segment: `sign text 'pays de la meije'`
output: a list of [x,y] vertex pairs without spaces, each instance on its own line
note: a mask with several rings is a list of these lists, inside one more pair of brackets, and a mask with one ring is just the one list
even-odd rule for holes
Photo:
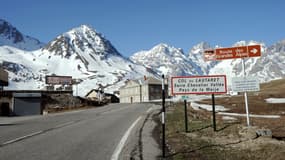
[[251,45],[249,46],[242,46],[227,48],[220,48],[209,50],[204,51],[204,59],[208,61],[215,60],[219,60],[234,59],[241,58],[256,57],[260,57],[261,55],[261,46],[259,45]]
[[172,95],[194,94],[223,94],[227,92],[226,76],[224,75],[210,75],[208,76],[186,76],[172,77],[171,80],[171,89]]

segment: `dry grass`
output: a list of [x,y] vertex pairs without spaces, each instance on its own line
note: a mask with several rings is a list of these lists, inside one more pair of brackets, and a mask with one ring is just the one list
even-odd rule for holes
[[[170,152],[167,159],[181,160],[188,159],[201,159],[210,160],[214,159],[227,160],[227,159],[236,160],[242,159],[249,160],[261,159],[276,160],[281,159],[285,157],[285,142],[270,138],[256,138],[255,130],[252,135],[250,131],[243,136],[240,132],[244,130],[247,131],[246,126],[246,117],[239,117],[234,123],[230,123],[223,120],[221,115],[217,115],[217,132],[214,132],[212,126],[211,112],[202,110],[196,111],[189,107],[188,113],[189,121],[189,132],[185,133],[183,104],[177,104],[168,109],[167,122],[166,120],[167,132],[167,142],[170,147]],[[251,114],[270,115],[279,115],[282,117],[278,119],[250,118],[252,128],[263,128],[271,130],[274,138],[279,138],[281,139],[285,137],[285,104],[269,104],[265,102],[265,98],[285,98],[285,79],[281,80],[277,80],[270,83],[262,84],[260,92],[248,94],[249,110]],[[216,98],[216,104],[225,106],[232,113],[245,113],[245,107],[243,95],[223,98]],[[211,99],[205,100],[197,103],[209,104],[212,103]],[[253,138],[249,138],[245,136],[251,135]]]
[[[249,93],[248,98],[249,110],[250,114],[267,115],[279,115],[282,117],[278,119],[251,118],[251,125],[270,129],[273,131],[273,137],[285,137],[285,104],[274,104],[266,103],[265,99],[270,98],[285,98],[285,79],[280,80],[276,80],[269,83],[261,84],[261,89],[259,92]],[[216,104],[225,106],[226,108],[231,109],[227,112],[236,113],[246,113],[245,108],[245,103],[243,94],[242,95],[235,96],[224,98],[216,98]],[[212,104],[211,100],[204,100],[198,103],[208,104]],[[245,122],[245,118],[242,118],[241,121]]]

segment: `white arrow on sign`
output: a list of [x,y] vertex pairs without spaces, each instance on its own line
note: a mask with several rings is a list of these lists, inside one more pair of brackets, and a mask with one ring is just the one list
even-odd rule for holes
[[255,48],[254,47],[253,49],[249,51],[254,54],[255,54],[259,51]]

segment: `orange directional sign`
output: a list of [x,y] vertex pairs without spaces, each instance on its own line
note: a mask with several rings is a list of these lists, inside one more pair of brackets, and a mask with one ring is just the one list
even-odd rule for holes
[[205,60],[222,60],[229,59],[244,58],[253,57],[257,57],[261,56],[261,46],[259,45],[252,45],[250,46],[243,46],[227,48],[220,48],[213,50],[207,50],[204,52],[204,56]]

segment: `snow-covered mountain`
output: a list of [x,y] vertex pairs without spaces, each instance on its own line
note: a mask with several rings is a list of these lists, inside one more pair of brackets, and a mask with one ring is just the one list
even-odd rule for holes
[[[159,44],[147,51],[141,51],[136,53],[128,59],[122,56],[111,43],[101,34],[97,32],[91,27],[86,25],[82,25],[58,36],[46,45],[35,39],[23,34],[9,23],[0,19],[0,63],[9,73],[9,87],[5,89],[43,89],[45,86],[45,76],[54,74],[65,76],[71,76],[81,82],[78,86],[80,90],[79,95],[84,96],[88,91],[102,85],[108,93],[116,90],[123,85],[127,79],[133,79],[145,76],[156,76],[156,74],[164,74],[168,76],[198,75],[219,74],[226,74],[229,81],[234,77],[243,75],[242,68],[242,59],[237,59],[218,61],[204,61],[203,56],[204,49],[216,48],[219,46],[211,47],[207,42],[202,42],[192,47],[188,54],[184,54],[183,50],[166,44]],[[247,42],[243,41],[236,42],[233,46],[240,46],[258,44],[262,45],[262,57],[245,59],[246,69],[246,75],[255,76],[259,78],[260,82],[264,82],[285,77],[285,39],[268,47],[263,43],[252,41]]]
[[214,67],[217,63],[218,62],[210,61],[204,61],[203,54],[204,51],[212,48],[207,42],[202,42],[192,47],[189,52],[188,57],[190,59],[201,68],[199,69],[201,70],[203,75],[205,75],[209,74],[210,69]]
[[104,36],[97,32],[92,28],[86,25],[82,25],[56,37],[53,41],[49,42],[45,47],[34,51],[29,51],[5,45],[6,46],[0,46],[0,62],[9,73],[10,85],[7,89],[43,89],[45,85],[45,76],[54,74],[57,75],[71,76],[81,82],[76,88],[80,89],[79,95],[84,96],[88,91],[102,85],[106,91],[111,92],[122,86],[127,79],[132,79],[141,77],[145,75],[153,75],[144,67],[133,63],[121,55]]
[[184,54],[182,49],[179,49],[172,46],[170,46],[166,44],[159,44],[154,47],[148,51],[141,51],[136,53],[132,56],[130,58],[133,62],[139,64],[143,65],[148,68],[151,68],[160,74],[164,74],[169,76],[188,75],[198,75],[203,73],[198,65],[190,59]]
[[38,49],[44,46],[44,43],[43,43],[36,39],[29,36],[24,35],[8,22],[2,19],[0,19],[0,46],[7,45],[7,46],[11,46],[24,50],[30,51]]
[[[189,52],[188,57],[185,56],[182,50],[177,48],[171,47],[166,44],[160,44],[156,46],[148,51],[143,51],[135,53],[130,59],[134,62],[145,66],[149,68],[154,68],[157,72],[161,74],[172,75],[203,75],[226,74],[228,78],[228,83],[231,84],[231,77],[236,77],[243,76],[242,61],[241,59],[234,59],[219,61],[205,61],[203,58],[203,52],[208,49],[220,48],[219,46],[211,47],[207,42],[202,42],[192,47],[192,48]],[[264,82],[285,77],[285,40],[283,40],[267,48],[264,43],[253,41],[245,42],[247,41],[240,41],[232,45],[232,47],[238,46],[242,46],[260,44],[262,48],[261,51],[263,56],[254,58],[249,58],[245,59],[246,71],[246,76],[254,76],[258,77],[260,82]]]
[[[285,77],[285,73],[284,69],[285,65],[285,53],[284,51],[285,45],[284,41],[281,41],[269,47],[268,47],[263,43],[252,41],[247,42],[245,41],[240,41],[236,43],[232,46],[242,46],[260,44],[261,46],[261,50],[262,54],[261,57],[251,58],[246,58],[245,61],[246,76],[251,76],[258,77],[259,81],[262,82],[266,82],[271,80],[283,78]],[[210,69],[209,73],[212,74],[226,74],[228,78],[229,81],[231,81],[231,77],[240,77],[244,75],[243,70],[242,59],[234,59],[230,60],[227,60],[219,61],[214,67]]]

